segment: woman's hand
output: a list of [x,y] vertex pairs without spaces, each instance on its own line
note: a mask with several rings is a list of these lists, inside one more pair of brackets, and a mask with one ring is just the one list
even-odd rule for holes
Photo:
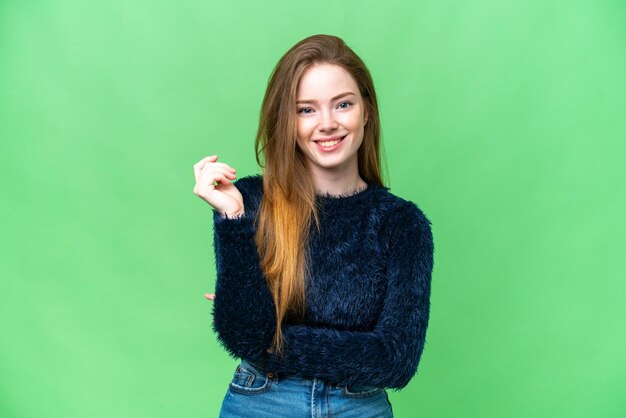
[[[206,293],[205,295],[204,295],[206,299],[213,301],[215,298],[215,294]],[[213,323],[215,323],[214,319],[212,322]]]
[[[242,195],[236,187],[230,182],[236,178],[235,170],[227,164],[221,162],[217,162],[217,155],[212,155],[204,158],[194,165],[194,172],[196,183],[194,187],[194,193],[208,203],[216,210],[229,217],[233,217],[244,213],[244,204]],[[213,184],[218,181],[217,185]]]

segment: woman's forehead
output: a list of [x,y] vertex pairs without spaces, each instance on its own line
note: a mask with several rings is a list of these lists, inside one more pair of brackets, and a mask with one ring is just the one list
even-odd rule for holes
[[312,100],[331,100],[338,95],[348,92],[358,95],[358,87],[356,82],[346,70],[340,66],[328,64],[319,64],[311,67],[304,73],[298,84],[297,95],[297,99],[305,101]]

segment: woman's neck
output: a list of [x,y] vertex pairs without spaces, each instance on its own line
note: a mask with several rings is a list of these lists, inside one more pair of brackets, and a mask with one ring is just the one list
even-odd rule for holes
[[318,177],[313,179],[317,194],[344,195],[352,193],[362,189],[368,185],[356,172],[355,176],[347,177],[343,176],[334,178],[331,176],[326,176],[322,178]]

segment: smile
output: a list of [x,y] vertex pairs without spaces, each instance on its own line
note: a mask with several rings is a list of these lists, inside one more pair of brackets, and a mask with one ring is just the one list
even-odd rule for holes
[[348,136],[347,135],[338,139],[329,141],[314,141],[319,149],[326,152],[333,151],[338,148],[339,148],[344,139]]

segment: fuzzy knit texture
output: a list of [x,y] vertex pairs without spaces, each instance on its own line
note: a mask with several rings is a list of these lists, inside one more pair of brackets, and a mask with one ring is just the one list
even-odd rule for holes
[[398,390],[406,386],[416,373],[424,347],[429,316],[434,247],[430,221],[414,202],[393,195],[388,187],[372,184],[356,192],[336,195],[318,193],[316,197],[321,223],[320,232],[312,224],[310,240],[310,274],[306,279],[306,315],[302,322],[287,321],[283,326],[284,357],[268,352],[276,326],[275,306],[260,264],[254,237],[256,229],[255,217],[263,195],[262,174],[240,177],[234,183],[244,198],[245,214],[238,218],[226,218],[213,208],[213,234],[217,277],[213,310],[213,328],[219,342],[233,359],[242,358],[263,365],[276,373],[323,380],[346,385],[371,385]]

